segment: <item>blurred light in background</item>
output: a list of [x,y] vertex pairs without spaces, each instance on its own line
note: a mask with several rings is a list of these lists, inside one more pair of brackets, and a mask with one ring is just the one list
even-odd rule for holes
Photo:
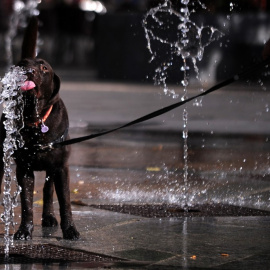
[[107,12],[106,8],[105,7],[100,1],[86,0],[82,0],[79,2],[79,6],[81,10],[86,11],[92,11],[94,12],[103,14]]

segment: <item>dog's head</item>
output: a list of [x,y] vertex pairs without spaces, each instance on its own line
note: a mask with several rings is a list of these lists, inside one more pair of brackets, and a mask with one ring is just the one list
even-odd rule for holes
[[31,124],[37,122],[48,109],[48,108],[59,100],[60,79],[54,72],[52,68],[49,63],[42,59],[36,58],[36,49],[38,26],[38,21],[36,17],[32,17],[25,31],[22,47],[22,52],[21,61],[17,65],[24,68],[26,72],[27,78],[28,78],[26,82],[27,86],[24,86],[23,92],[24,108],[24,116],[25,122]]
[[44,111],[48,110],[48,108],[59,100],[60,79],[54,72],[52,68],[49,63],[42,59],[36,58],[25,58],[18,63],[18,66],[22,67],[25,69],[27,77],[28,78],[26,82],[29,86],[23,91],[24,107],[24,117],[26,122],[34,122],[38,121],[38,118],[42,115]]

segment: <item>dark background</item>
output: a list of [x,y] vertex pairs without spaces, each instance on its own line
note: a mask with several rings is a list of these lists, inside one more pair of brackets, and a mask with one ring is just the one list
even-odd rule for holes
[[[153,62],[149,63],[151,57],[146,47],[147,43],[142,25],[143,18],[149,9],[156,6],[164,1],[152,0],[104,0],[102,2],[108,11],[104,14],[82,10],[79,5],[81,0],[42,0],[38,7],[40,13],[39,17],[40,23],[40,38],[41,42],[39,56],[48,60],[54,67],[64,69],[77,69],[88,70],[98,78],[110,80],[125,80],[141,82],[152,81],[155,69],[168,55],[166,46],[157,48],[160,52],[160,58]],[[270,36],[270,1],[264,0],[239,0],[235,1],[219,0],[212,1],[208,0],[200,0],[206,5],[207,9],[202,9],[197,1],[190,1],[190,6],[197,12],[192,14],[192,19],[200,25],[211,25],[223,32],[225,36],[218,41],[214,42],[206,48],[203,60],[199,64],[200,70],[210,70],[217,54],[219,59],[215,66],[214,79],[218,80],[226,78],[245,67],[261,60],[261,51],[264,43]],[[8,28],[8,24],[13,4],[12,0],[0,0],[0,28],[1,40],[0,49],[4,52],[4,38]],[[18,61],[23,27],[18,27],[18,35],[14,41],[13,47],[14,53],[14,62]],[[181,59],[175,59],[176,68],[171,71],[169,80],[173,83],[178,83],[180,74],[177,66],[181,67]],[[175,11],[181,8],[180,0],[172,1]],[[5,53],[1,53],[0,64],[3,68],[6,64]],[[175,35],[173,28],[168,30],[168,37]],[[171,23],[171,17],[167,16],[166,20]],[[233,3],[233,9],[229,4]]]

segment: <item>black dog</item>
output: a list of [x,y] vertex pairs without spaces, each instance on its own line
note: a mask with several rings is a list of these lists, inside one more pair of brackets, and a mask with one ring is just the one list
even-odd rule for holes
[[[74,224],[72,217],[70,201],[69,176],[68,161],[70,150],[68,146],[61,147],[56,149],[40,149],[35,145],[44,145],[63,140],[68,139],[68,115],[64,104],[59,96],[60,80],[51,67],[47,62],[41,59],[35,58],[35,51],[38,25],[37,18],[31,18],[30,22],[25,32],[22,50],[22,59],[17,65],[29,71],[27,74],[29,84],[23,92],[24,108],[23,115],[24,123],[24,127],[20,132],[25,142],[25,146],[15,151],[14,158],[17,166],[16,171],[17,181],[22,190],[20,195],[21,199],[21,224],[14,236],[14,239],[27,240],[32,238],[33,224],[33,202],[34,180],[34,171],[46,171],[46,179],[43,191],[43,203],[42,227],[53,227],[58,225],[57,221],[54,214],[53,203],[53,198],[54,186],[56,191],[60,207],[61,227],[64,239],[79,239],[79,234]],[[5,130],[3,126],[4,117],[2,114],[1,125],[0,142],[2,147],[5,137]],[[1,164],[0,176],[3,176],[3,164]],[[2,162],[3,150],[2,148],[0,159]]]

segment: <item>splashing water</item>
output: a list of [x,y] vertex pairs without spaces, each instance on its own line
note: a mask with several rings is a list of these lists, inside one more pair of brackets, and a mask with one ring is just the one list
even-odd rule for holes
[[[8,256],[10,244],[11,246],[13,237],[9,237],[11,225],[14,229],[14,209],[17,205],[17,198],[20,192],[20,188],[17,184],[16,177],[12,177],[12,170],[11,165],[14,164],[12,155],[16,149],[23,147],[24,143],[19,131],[24,127],[23,118],[23,109],[24,105],[20,88],[22,84],[27,78],[25,70],[20,67],[12,66],[2,79],[1,82],[3,85],[0,97],[0,103],[3,103],[3,113],[5,117],[4,125],[6,133],[6,137],[3,144],[4,181],[4,187],[3,198],[4,212],[1,218],[5,224],[5,254]],[[17,188],[13,195],[11,193],[12,180],[14,180]]]
[[[180,99],[183,101],[188,98],[189,73],[192,67],[195,72],[197,81],[201,83],[199,69],[197,65],[197,61],[201,61],[203,58],[205,48],[223,35],[219,30],[211,26],[202,26],[200,27],[190,19],[190,16],[195,10],[190,10],[189,5],[192,5],[189,0],[181,0],[181,7],[179,12],[175,10],[170,0],[165,0],[163,4],[159,4],[157,7],[151,9],[145,16],[143,21],[143,25],[147,42],[147,47],[152,57],[150,61],[151,62],[159,58],[160,49],[154,49],[155,45],[163,44],[165,46],[167,61],[163,61],[155,70],[156,74],[154,78],[157,84],[163,86],[164,93],[173,97],[173,98],[177,98],[181,95],[177,93],[174,90],[169,88],[167,84],[168,72],[181,58],[182,64],[179,71],[183,73],[183,78],[181,81],[183,88],[183,92]],[[188,185],[188,146],[187,142],[188,138],[188,116],[187,105],[183,112],[183,131],[184,147],[183,151],[184,165],[184,173],[183,173],[185,185],[183,189],[184,197],[187,203]],[[167,34],[170,28],[174,28],[172,21],[176,21],[177,27],[171,35]],[[194,104],[198,106],[202,106],[202,100],[196,100]],[[207,33],[207,37],[206,42],[202,42],[203,33]],[[207,8],[198,0],[197,2],[203,9]],[[199,91],[203,91],[201,87]]]
[[[183,6],[179,12],[174,9],[170,0],[165,0],[165,2],[156,7],[151,9],[145,16],[143,20],[143,25],[147,42],[147,47],[152,57],[150,61],[151,62],[158,57],[159,51],[153,48],[152,44],[156,42],[166,45],[167,49],[166,54],[170,60],[166,62],[162,62],[160,66],[156,70],[155,79],[159,85],[163,85],[165,94],[171,95],[174,99],[180,97],[173,89],[169,89],[166,82],[168,76],[168,70],[172,67],[179,57],[181,58],[183,63],[179,70],[185,75],[181,83],[184,87],[184,94],[181,98],[183,101],[187,96],[186,89],[189,83],[189,74],[190,68],[188,61],[190,60],[196,74],[196,78],[200,81],[199,70],[197,66],[197,60],[201,61],[203,58],[205,48],[213,42],[224,35],[217,29],[211,26],[202,26],[200,27],[189,18],[194,11],[193,9],[191,12],[188,5],[190,0],[180,0]],[[169,21],[176,21],[177,27],[172,35],[168,38],[167,30],[174,26]],[[203,34],[207,36],[206,41],[202,42]],[[199,0],[198,2],[202,8],[206,8]],[[165,31],[165,35],[160,29],[161,26]],[[170,18],[164,16],[164,14],[170,16]],[[177,20],[169,20],[172,18]]]
[[7,63],[7,67],[10,67],[13,63],[12,42],[16,36],[17,35],[17,31],[19,27],[25,28],[27,24],[27,18],[31,16],[35,16],[39,15],[39,11],[37,9],[38,4],[42,1],[40,0],[26,0],[28,1],[15,0],[13,4],[13,12],[10,17],[9,20],[9,28],[5,36],[5,48]]
[[[17,205],[17,198],[20,192],[20,188],[17,184],[16,178],[12,176],[12,170],[11,166],[14,162],[12,156],[15,150],[19,147],[23,147],[24,143],[20,135],[20,131],[24,126],[22,114],[23,112],[23,102],[21,92],[19,89],[22,84],[27,78],[23,69],[19,67],[11,66],[13,63],[12,43],[17,34],[18,27],[25,28],[27,24],[27,17],[40,15],[37,7],[41,0],[28,0],[24,1],[20,0],[14,0],[13,5],[13,11],[9,19],[9,28],[5,36],[5,50],[7,62],[7,67],[11,67],[10,69],[1,80],[2,85],[3,85],[0,97],[0,103],[3,103],[3,112],[5,116],[4,126],[6,131],[6,137],[3,146],[3,150],[4,154],[3,158],[4,166],[4,187],[3,198],[4,212],[1,217],[5,224],[5,255],[8,256],[9,252],[9,248],[13,243],[13,237],[9,237],[11,225],[14,229],[14,209]],[[12,180],[14,180],[16,186],[16,190],[12,196],[11,192]]]

